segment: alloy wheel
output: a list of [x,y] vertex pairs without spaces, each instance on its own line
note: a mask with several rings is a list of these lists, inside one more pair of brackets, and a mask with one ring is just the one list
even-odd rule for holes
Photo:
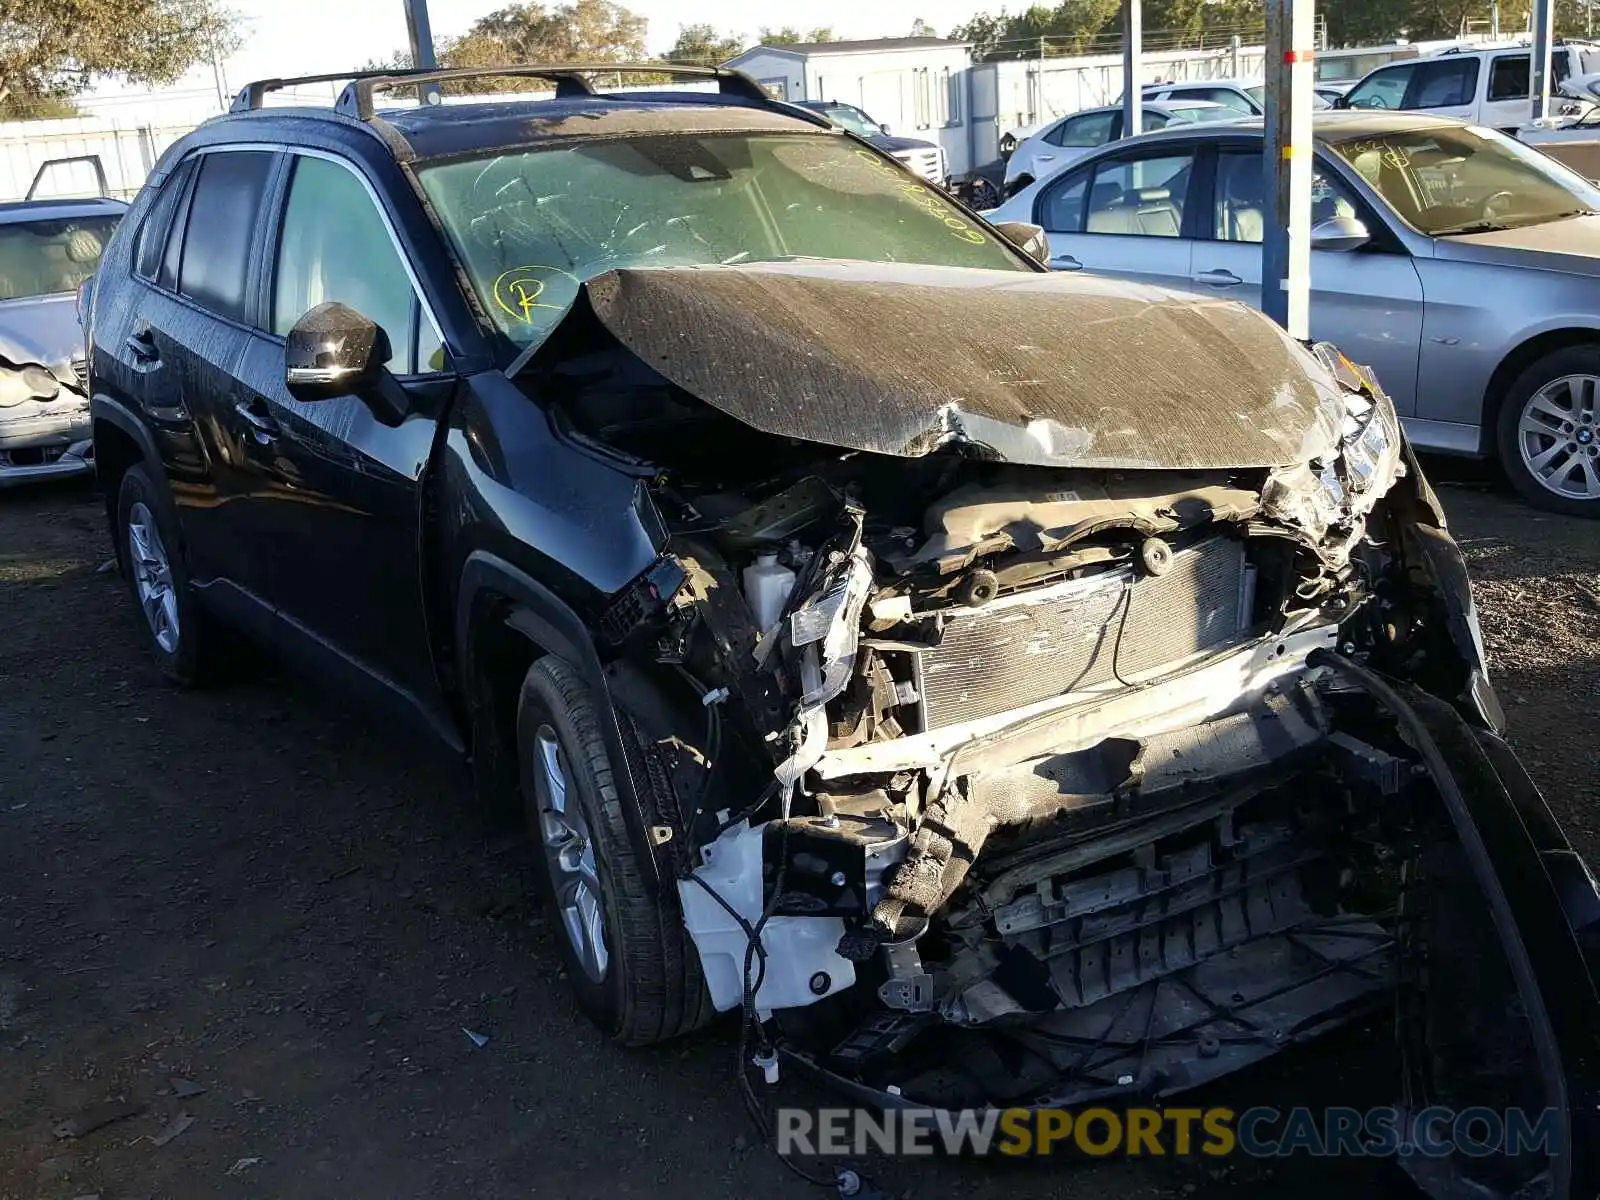
[[163,652],[174,655],[178,646],[180,630],[177,596],[168,555],[152,512],[142,500],[132,506],[128,520],[128,541],[129,561],[140,606],[154,639]]
[[575,955],[590,979],[597,983],[605,981],[609,960],[605,934],[605,915],[592,838],[586,819],[571,789],[565,758],[555,731],[548,725],[541,725],[536,732],[535,782],[542,847],[547,863],[563,928]]
[[1524,467],[1549,492],[1568,500],[1600,500],[1600,425],[1597,421],[1597,404],[1600,375],[1574,374],[1553,379],[1533,394],[1524,405],[1517,427],[1517,444]]

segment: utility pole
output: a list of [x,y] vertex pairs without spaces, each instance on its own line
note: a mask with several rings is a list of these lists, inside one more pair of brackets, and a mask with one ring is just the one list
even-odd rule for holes
[[1262,233],[1262,309],[1295,339],[1309,338],[1311,178],[1314,164],[1311,121],[1315,19],[1313,0],[1266,0],[1265,80],[1266,84],[1263,176],[1272,214]]
[[1533,119],[1546,118],[1549,114],[1551,83],[1551,51],[1554,38],[1554,0],[1535,0],[1531,15],[1533,26],[1532,76],[1531,82]]
[[1142,130],[1142,84],[1141,80],[1142,24],[1141,0],[1123,0],[1123,70],[1125,86],[1124,91],[1122,137],[1136,136]]
[[[413,67],[419,69],[432,69],[437,67],[437,62],[426,0],[403,0],[405,6],[407,29]],[[424,84],[419,89],[419,102],[434,106],[442,101],[438,84]]]

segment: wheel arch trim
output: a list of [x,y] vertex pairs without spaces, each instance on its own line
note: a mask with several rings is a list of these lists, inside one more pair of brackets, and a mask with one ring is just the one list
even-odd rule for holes
[[[517,565],[489,551],[478,548],[469,554],[462,568],[455,607],[455,641],[462,681],[477,681],[475,640],[485,598],[492,598],[510,605],[504,623],[546,654],[556,655],[577,669],[591,689],[618,792],[629,818],[625,824],[647,887],[657,894],[671,885],[647,836],[648,822],[639,798],[638,786],[624,744],[605,671],[588,628],[571,606]],[[471,705],[479,693],[475,683],[463,689]]]

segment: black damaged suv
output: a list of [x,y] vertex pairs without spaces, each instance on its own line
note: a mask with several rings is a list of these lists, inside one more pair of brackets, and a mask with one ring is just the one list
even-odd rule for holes
[[[1327,346],[1304,348],[1245,306],[1041,269],[1038,230],[991,227],[860,139],[776,103],[736,72],[701,70],[721,91],[596,94],[586,80],[602,68],[513,68],[556,84],[549,100],[374,106],[379,93],[468,78],[470,71],[356,77],[332,109],[262,108],[266,82],[167,152],[102,260],[88,320],[95,450],[118,558],[160,668],[177,683],[201,682],[238,631],[465,753],[487,807],[527,815],[581,1007],[619,1041],[648,1044],[739,1009],[752,1041],[873,1102],[960,1108],[1159,1100],[1355,1019],[1392,1009],[1401,1135],[1440,1149],[1404,1162],[1432,1194],[1592,1196],[1600,1185],[1600,893],[1503,739],[1462,559],[1376,379]],[[1480,1156],[1451,1135],[1449,1111],[1518,1108],[1550,1136]]]

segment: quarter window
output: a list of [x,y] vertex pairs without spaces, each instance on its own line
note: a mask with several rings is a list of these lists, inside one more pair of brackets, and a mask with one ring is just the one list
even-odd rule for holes
[[168,238],[178,207],[195,165],[195,160],[191,158],[182,162],[169,174],[149,208],[146,218],[140,228],[136,254],[136,269],[138,274],[148,279],[155,279],[159,274]]
[[245,296],[250,253],[267,181],[273,162],[273,154],[261,151],[210,152],[202,156],[189,207],[177,290],[206,309],[233,320],[247,320]]
[[[351,307],[383,328],[391,343],[391,368],[400,374],[415,372],[420,306],[388,228],[362,182],[349,168],[324,159],[300,155],[295,162],[280,234],[273,291],[272,328],[279,335],[286,334],[305,312],[323,302],[336,301]],[[434,369],[429,362],[439,345],[430,328],[423,345],[423,370]]]

